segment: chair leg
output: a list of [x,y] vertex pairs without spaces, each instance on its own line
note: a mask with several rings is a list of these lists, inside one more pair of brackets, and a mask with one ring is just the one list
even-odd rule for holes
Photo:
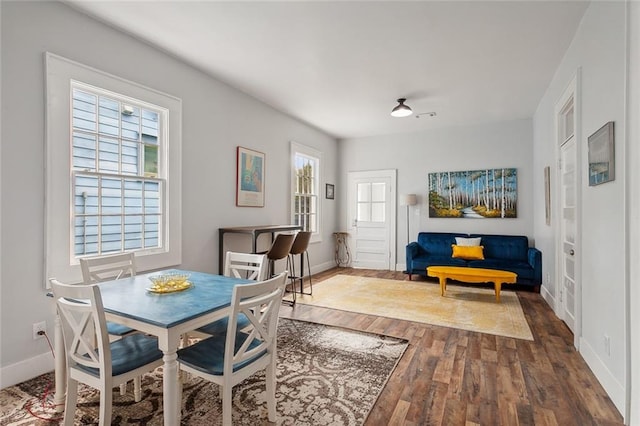
[[140,402],[142,398],[141,383],[141,376],[136,376],[133,381],[134,383],[134,401],[136,402]]
[[222,400],[223,422],[223,426],[232,426],[232,386],[228,385],[227,386],[223,386],[222,391]]
[[67,390],[65,406],[64,417],[64,426],[73,426],[75,422],[74,420],[75,416],[77,402],[78,388],[78,383],[75,379],[68,378],[67,383]]
[[309,286],[310,290],[308,294],[307,292],[308,295],[312,295],[312,290],[313,292],[312,285],[312,281],[310,265],[310,261],[309,257],[308,252],[305,251],[303,254],[304,256],[306,253],[307,264],[308,274]]
[[112,408],[113,399],[112,394],[112,390],[110,387],[106,387],[106,389],[100,389],[100,403],[99,426],[111,426]]
[[270,422],[276,422],[276,401],[275,397],[276,379],[276,369],[275,358],[274,356],[272,362],[270,362],[266,369],[266,397],[268,413],[268,418]]
[[126,395],[127,387],[127,382],[120,384],[120,395],[122,396]]

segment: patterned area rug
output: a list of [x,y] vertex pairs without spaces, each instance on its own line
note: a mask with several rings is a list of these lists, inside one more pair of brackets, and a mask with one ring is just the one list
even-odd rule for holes
[[[278,329],[277,424],[288,425],[359,425],[363,423],[407,346],[406,340],[281,318]],[[49,373],[0,391],[0,425],[31,425],[42,426],[59,423],[37,419],[59,419],[51,406],[52,395],[42,397],[53,381],[53,373]],[[154,373],[143,376],[143,400],[138,403],[134,403],[131,382],[126,396],[120,396],[118,389],[114,389],[113,425],[135,424],[140,425],[162,425],[162,371],[160,367]],[[221,425],[221,401],[217,385],[188,375],[184,387],[181,425]],[[233,388],[233,425],[268,425],[265,395],[265,374],[258,373]],[[99,392],[82,385],[74,424],[98,424]]]
[[439,284],[427,282],[393,280],[345,275],[337,275],[321,282],[314,286],[312,295],[297,296],[299,303],[347,311],[412,321],[528,340],[534,340],[516,293],[509,291],[501,291],[501,303],[496,302],[493,288],[452,284],[448,284],[445,296],[441,297]]

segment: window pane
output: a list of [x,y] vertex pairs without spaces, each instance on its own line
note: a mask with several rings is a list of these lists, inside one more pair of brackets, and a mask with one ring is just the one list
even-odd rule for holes
[[371,194],[371,184],[367,183],[361,183],[357,184],[357,201],[360,202],[366,202],[371,201],[370,192]]
[[99,143],[99,172],[117,173],[119,169],[119,145],[117,139],[105,138],[101,137]]
[[98,214],[98,178],[93,176],[86,176],[77,174],[75,175],[74,198],[75,213],[80,214]]
[[368,203],[358,203],[357,206],[357,220],[360,221],[370,221],[371,219],[371,205]]
[[141,214],[143,209],[142,195],[143,191],[142,190],[143,182],[139,180],[125,180],[124,187],[124,215]]
[[160,201],[159,184],[156,182],[145,182],[144,187],[144,214],[160,214]]
[[121,166],[121,173],[126,174],[138,175],[138,156],[139,144],[135,142],[126,141],[122,141]]
[[101,251],[102,253],[122,251],[122,216],[103,216],[101,222]]
[[144,175],[147,177],[158,177],[158,145],[144,145],[144,153],[145,151],[144,160]]
[[95,95],[81,91],[77,89],[73,89],[72,110],[73,108],[72,119],[74,129],[78,129],[92,131],[96,131],[96,108],[97,98]]
[[125,250],[138,249],[143,247],[142,241],[143,239],[143,217],[140,215],[136,215],[134,216],[125,216],[124,221],[124,236],[125,234],[124,248]]
[[122,196],[121,179],[105,178],[101,179],[101,210],[102,214],[122,214]]
[[73,159],[73,168],[77,170],[95,170],[96,164],[96,138],[97,137],[78,132],[73,132],[73,147],[72,151]]
[[119,136],[119,113],[120,105],[117,101],[104,97],[100,97],[99,106],[99,133],[114,136]]
[[386,184],[384,183],[372,183],[371,188],[372,196],[371,201],[376,202],[385,201],[385,194]]
[[130,107],[134,111],[130,114],[124,111],[121,115],[122,125],[122,137],[125,138],[135,140],[140,140],[139,136],[140,130],[140,108],[136,107]]
[[142,142],[147,143],[158,144],[159,114],[155,112],[142,109]]

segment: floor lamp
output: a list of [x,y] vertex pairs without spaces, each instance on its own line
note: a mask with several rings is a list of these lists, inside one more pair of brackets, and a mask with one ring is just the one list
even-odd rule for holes
[[404,204],[406,205],[407,225],[407,245],[409,244],[410,240],[410,234],[409,236],[410,229],[409,214],[410,206],[413,206],[417,204],[417,195],[415,194],[406,194],[404,197]]

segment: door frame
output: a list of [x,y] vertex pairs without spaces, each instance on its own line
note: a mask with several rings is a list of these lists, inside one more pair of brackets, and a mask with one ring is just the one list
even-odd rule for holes
[[[350,217],[353,199],[351,199],[351,193],[350,186],[355,179],[379,178],[381,177],[390,179],[390,192],[388,201],[389,205],[388,236],[389,270],[395,271],[397,258],[396,247],[397,243],[396,241],[397,235],[396,230],[397,216],[397,169],[384,169],[382,170],[354,171],[347,172],[347,184],[346,197],[347,207],[345,211],[346,216],[345,221],[347,229],[351,229]],[[353,248],[353,236],[350,236],[351,242]]]
[[559,175],[561,171],[560,163],[561,149],[565,137],[561,136],[561,124],[559,118],[568,101],[573,97],[574,115],[574,136],[576,156],[575,160],[576,168],[575,176],[576,198],[575,203],[576,207],[575,216],[575,255],[574,259],[575,303],[574,347],[579,351],[582,325],[582,293],[581,270],[581,221],[582,190],[581,186],[582,178],[581,95],[581,69],[577,68],[575,76],[571,80],[563,93],[555,103],[554,118],[556,171],[555,195],[554,199],[555,211],[553,215],[555,217],[554,226],[556,268],[555,272],[556,284],[555,304],[554,309],[556,316],[564,320],[564,305],[563,260],[563,244],[561,230],[562,213],[560,204],[562,187],[562,182]]

